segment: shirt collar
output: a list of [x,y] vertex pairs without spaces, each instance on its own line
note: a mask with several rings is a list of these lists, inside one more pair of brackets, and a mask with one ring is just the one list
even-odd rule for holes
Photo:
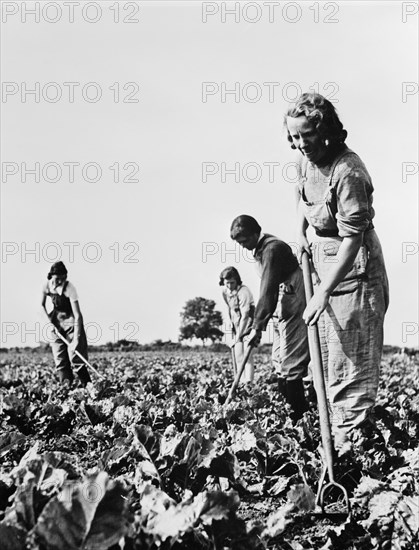
[[226,288],[227,294],[230,296],[232,296],[238,293],[238,292],[242,286],[242,284],[238,286],[237,287],[235,290],[231,291],[227,286]]
[[260,235],[259,236],[258,240],[256,244],[256,246],[253,251],[253,255],[255,258],[258,249],[261,242],[265,237],[266,235],[261,231]]

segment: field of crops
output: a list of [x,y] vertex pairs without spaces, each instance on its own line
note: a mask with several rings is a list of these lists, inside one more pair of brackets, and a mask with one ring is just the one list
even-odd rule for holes
[[[224,411],[222,406],[233,378],[228,353],[178,352],[108,353],[92,354],[92,361],[105,378],[84,389],[78,386],[69,391],[57,384],[51,354],[10,352],[1,354],[0,377],[0,546],[2,550],[134,549],[138,550],[275,549],[418,549],[419,495],[419,367],[416,357],[401,353],[384,356],[379,397],[374,412],[375,423],[354,434],[352,452],[335,462],[336,478],[349,490],[352,512],[349,518],[320,517],[313,508],[322,461],[319,449],[320,436],[315,404],[296,425],[292,424],[268,355],[259,354],[254,358],[257,371],[254,385],[240,388],[235,400]],[[338,502],[331,511],[339,511],[342,504]]]

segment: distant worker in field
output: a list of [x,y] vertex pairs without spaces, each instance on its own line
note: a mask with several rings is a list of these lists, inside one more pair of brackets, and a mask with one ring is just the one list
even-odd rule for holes
[[[228,307],[229,316],[232,325],[233,339],[233,347],[237,368],[240,368],[244,358],[244,349],[245,347],[244,336],[250,332],[252,325],[254,316],[255,308],[253,296],[248,287],[243,284],[240,275],[236,268],[232,267],[228,267],[221,271],[219,285],[223,286],[222,295]],[[254,368],[251,356],[246,365],[243,376],[243,382],[253,382],[254,376]]]
[[[84,363],[76,354],[76,349],[87,361],[87,341],[77,293],[73,284],[67,280],[67,270],[63,262],[59,261],[52,265],[47,276],[47,280],[42,292],[42,306],[49,320],[63,337],[70,342],[69,347],[57,334],[51,344],[52,352],[60,381],[71,385],[74,379],[72,366],[84,387],[92,380]],[[53,308],[49,314],[46,305],[47,297],[52,300]]]
[[[302,272],[290,246],[286,243],[272,235],[263,233],[261,227],[252,216],[242,215],[233,220],[230,232],[231,238],[247,249],[253,251],[258,273],[261,278],[260,293],[249,338],[249,344],[255,346],[260,343],[262,332],[266,330],[269,320],[273,318],[274,333],[272,357],[275,368],[285,380],[285,397],[293,411],[292,416],[293,420],[299,419],[308,408],[304,390],[303,378],[307,375],[307,369],[310,359],[308,345],[307,327],[302,317],[305,307],[305,296]],[[282,385],[279,391],[283,392]]]

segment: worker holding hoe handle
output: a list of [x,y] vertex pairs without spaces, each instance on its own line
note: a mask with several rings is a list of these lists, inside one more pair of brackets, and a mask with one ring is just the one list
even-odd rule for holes
[[256,267],[261,278],[260,295],[256,306],[254,318],[248,341],[249,346],[257,346],[260,342],[261,336],[271,318],[274,322],[274,336],[272,356],[274,366],[285,380],[285,397],[292,409],[292,420],[298,420],[308,408],[304,392],[303,378],[307,375],[307,369],[310,358],[308,345],[307,328],[302,317],[305,306],[305,297],[302,272],[290,246],[272,235],[263,233],[259,224],[252,216],[242,215],[233,220],[230,232],[231,238],[248,250],[252,250],[256,261]]
[[[223,287],[222,296],[228,307],[229,317],[232,325],[233,339],[233,352],[235,359],[235,363],[240,367],[245,356],[245,350],[247,339],[244,335],[248,334],[252,325],[255,309],[253,296],[249,288],[243,284],[239,273],[235,267],[230,266],[221,271],[219,283]],[[251,356],[245,365],[243,383],[253,382],[254,376],[254,369]]]
[[[299,201],[297,230],[299,246],[311,256],[318,282],[302,316],[308,325],[318,324],[319,328],[323,365],[330,408],[335,447],[341,455],[350,447],[353,430],[362,426],[374,430],[374,422],[371,412],[376,400],[383,343],[383,322],[389,299],[388,282],[381,244],[374,228],[373,187],[371,178],[362,160],[345,143],[347,134],[333,104],[320,94],[306,92],[287,110],[284,120],[288,141],[293,149],[301,154],[300,178],[298,183]],[[310,228],[309,238],[306,232]]]
[[[78,298],[77,292],[73,284],[67,280],[67,270],[63,262],[59,261],[52,265],[42,292],[42,306],[49,320],[58,332],[51,344],[55,364],[60,381],[71,386],[74,379],[72,365],[82,385],[86,386],[91,379],[86,366],[78,354],[87,360],[87,340]],[[52,301],[54,308],[51,312],[47,311],[46,303],[48,296]],[[68,347],[65,341],[69,342]]]

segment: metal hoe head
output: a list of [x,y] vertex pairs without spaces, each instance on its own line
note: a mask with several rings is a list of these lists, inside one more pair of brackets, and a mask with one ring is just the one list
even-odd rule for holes
[[[336,519],[346,519],[351,513],[349,497],[346,488],[333,480],[333,471],[331,480],[329,471],[329,482],[325,483],[326,474],[328,473],[328,468],[325,466],[320,479],[316,499],[316,503],[321,509],[321,517],[328,517]],[[334,492],[334,502],[337,504],[341,502],[339,497],[343,496],[344,506],[344,510],[331,512],[326,509],[326,506],[330,506],[331,504],[326,505],[325,501],[328,494]]]

